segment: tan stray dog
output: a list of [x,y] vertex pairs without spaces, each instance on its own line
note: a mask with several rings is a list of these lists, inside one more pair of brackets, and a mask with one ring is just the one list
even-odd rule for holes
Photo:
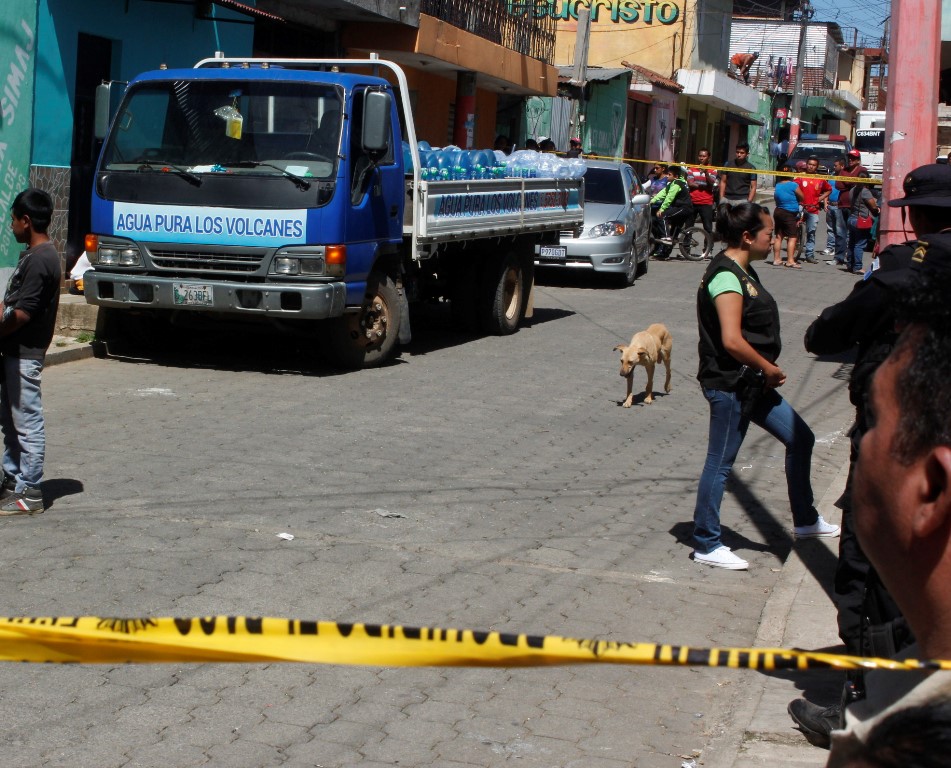
[[666,376],[664,390],[668,394],[671,390],[671,364],[672,336],[663,324],[656,323],[651,325],[644,331],[636,333],[628,346],[620,345],[615,346],[614,351],[621,351],[620,376],[626,377],[627,389],[626,398],[623,403],[623,407],[628,408],[632,405],[633,370],[636,365],[643,365],[647,372],[647,379],[645,404],[651,404],[653,400],[653,380],[655,365],[662,362],[666,368]]

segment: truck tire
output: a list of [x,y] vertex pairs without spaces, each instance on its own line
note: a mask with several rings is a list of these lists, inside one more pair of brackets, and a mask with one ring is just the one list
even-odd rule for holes
[[514,250],[509,250],[501,257],[489,257],[484,263],[483,284],[480,311],[480,323],[484,332],[497,335],[509,335],[516,331],[524,315],[528,293],[531,283],[531,272],[526,267],[526,261]]
[[104,358],[110,355],[147,354],[164,353],[175,347],[170,338],[171,327],[168,316],[158,311],[120,309],[100,306],[97,313],[95,337],[92,346],[94,356]]
[[339,367],[351,370],[380,366],[396,355],[401,317],[401,305],[399,293],[393,280],[389,275],[373,271],[369,276],[363,304],[360,310],[327,321],[321,335],[325,352],[332,362]]

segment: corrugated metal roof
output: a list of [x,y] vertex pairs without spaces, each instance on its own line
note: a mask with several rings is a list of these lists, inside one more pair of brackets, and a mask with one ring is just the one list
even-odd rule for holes
[[[757,51],[761,54],[750,71],[750,85],[758,89],[792,90],[795,83],[795,74],[798,58],[800,27],[799,23],[744,19],[734,19],[731,31],[729,55]],[[803,93],[816,93],[835,86],[837,73],[838,51],[829,27],[834,25],[812,23],[808,25],[806,32],[806,54],[803,73]]]

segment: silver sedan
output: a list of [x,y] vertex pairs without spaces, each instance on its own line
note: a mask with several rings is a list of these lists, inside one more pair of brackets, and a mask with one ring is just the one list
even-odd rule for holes
[[543,267],[589,269],[601,273],[610,273],[622,285],[628,286],[634,283],[636,277],[646,272],[648,267],[650,246],[650,198],[643,190],[631,167],[624,163],[592,160],[586,162],[584,198],[584,225],[580,237],[575,238],[571,231],[561,232],[559,245],[536,246],[536,265]]

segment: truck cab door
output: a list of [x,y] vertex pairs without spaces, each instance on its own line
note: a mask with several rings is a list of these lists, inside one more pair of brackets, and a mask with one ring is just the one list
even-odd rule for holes
[[400,147],[396,141],[392,126],[396,124],[392,94],[378,89],[364,88],[354,90],[350,120],[350,211],[347,238],[349,244],[363,243],[369,270],[376,251],[371,244],[398,243],[402,240],[403,209],[405,196],[403,174],[398,162]]

